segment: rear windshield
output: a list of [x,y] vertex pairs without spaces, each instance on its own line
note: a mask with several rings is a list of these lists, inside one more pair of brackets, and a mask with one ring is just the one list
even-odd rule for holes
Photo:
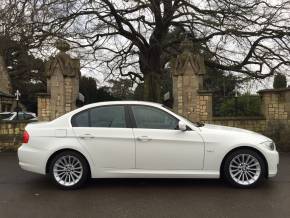
[[12,116],[11,112],[10,114],[0,114],[0,120],[7,119],[11,117]]

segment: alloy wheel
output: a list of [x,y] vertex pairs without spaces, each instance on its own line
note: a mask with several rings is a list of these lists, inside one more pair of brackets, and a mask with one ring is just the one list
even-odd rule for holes
[[230,175],[233,180],[240,185],[246,186],[255,183],[259,178],[261,174],[261,166],[257,158],[249,154],[240,154],[236,156],[230,161],[229,169]]
[[64,155],[66,156],[61,156],[55,163],[53,167],[53,175],[55,179],[60,185],[68,187],[73,186],[78,183],[81,179],[83,174],[83,168],[82,164],[80,160],[74,156],[70,155]]

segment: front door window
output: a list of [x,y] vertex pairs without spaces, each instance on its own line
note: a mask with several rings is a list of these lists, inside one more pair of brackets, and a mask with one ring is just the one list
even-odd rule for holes
[[166,112],[156,108],[148,106],[143,106],[135,105],[137,106],[132,106],[132,109],[136,124],[137,129],[138,128],[155,129],[166,129],[173,130],[177,128],[178,124],[178,119],[167,113]]

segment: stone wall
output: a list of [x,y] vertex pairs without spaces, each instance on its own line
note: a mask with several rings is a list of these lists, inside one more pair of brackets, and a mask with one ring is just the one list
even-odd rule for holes
[[262,113],[265,118],[267,122],[266,127],[263,133],[276,141],[281,151],[282,150],[290,151],[290,88],[284,88],[280,89],[270,89],[262,90],[258,92],[260,94],[262,102]]
[[207,91],[198,91],[196,106],[196,111],[195,109],[196,117],[196,121],[207,122],[211,122],[212,118],[212,110],[209,109],[212,108],[212,93]]
[[272,89],[262,90],[258,92],[261,97],[261,112],[262,116],[258,117],[212,117],[212,96],[210,92],[202,91],[197,91],[197,97],[195,115],[195,119],[191,119],[191,117],[185,116],[189,119],[193,121],[199,121],[207,123],[228,126],[246,129],[254,131],[265,135],[271,138],[275,141],[277,145],[279,150],[284,151],[290,151],[290,88],[283,89]]
[[290,88],[278,89],[272,89],[262,90],[258,92],[261,97],[261,117],[213,117],[212,108],[213,110],[213,105],[212,93],[209,91],[203,90],[202,80],[205,73],[204,70],[204,64],[202,58],[198,55],[193,54],[189,43],[183,53],[176,58],[172,65],[173,97],[173,108],[175,112],[185,117],[194,122],[202,122],[221,125],[241,128],[250,130],[261,133],[273,139],[278,146],[278,149],[290,151]]
[[290,88],[285,88],[281,89],[270,89],[262,90],[258,92],[261,96],[262,104],[263,105],[262,109],[262,113],[268,121],[269,120],[286,120],[290,119]]
[[44,94],[39,94],[37,99],[38,109],[38,117],[41,117],[41,121],[49,121],[50,119],[51,110],[50,107],[50,95],[46,93],[42,93]]
[[264,134],[267,126],[267,120],[262,117],[214,117],[213,120],[209,121],[209,123],[219,125],[228,126],[246,129],[260,133]]
[[5,151],[16,151],[22,142],[22,137],[25,127],[29,122],[7,122],[1,121],[0,124],[0,152]]

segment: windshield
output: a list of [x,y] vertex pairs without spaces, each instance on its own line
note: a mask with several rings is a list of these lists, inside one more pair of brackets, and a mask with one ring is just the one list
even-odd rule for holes
[[10,118],[12,115],[12,113],[6,113],[4,114],[0,114],[0,120],[2,120]]

